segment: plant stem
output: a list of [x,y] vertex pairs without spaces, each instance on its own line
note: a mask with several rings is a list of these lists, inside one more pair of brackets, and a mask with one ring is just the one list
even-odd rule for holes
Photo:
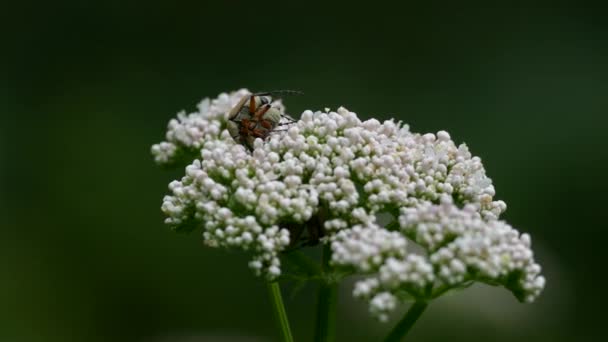
[[428,303],[424,301],[416,301],[402,319],[393,329],[390,333],[385,339],[384,342],[396,342],[401,341],[407,334],[414,324],[424,311],[427,307]]
[[287,315],[283,302],[280,288],[278,282],[268,282],[267,286],[272,303],[273,312],[274,312],[277,324],[281,332],[282,342],[293,342],[293,338],[291,332]]
[[315,341],[320,342],[330,342],[335,340],[335,335],[337,299],[337,283],[329,276],[331,269],[329,262],[331,259],[331,250],[329,245],[325,245],[323,251],[322,264],[324,276],[321,282],[318,294],[317,311],[317,316],[315,336]]

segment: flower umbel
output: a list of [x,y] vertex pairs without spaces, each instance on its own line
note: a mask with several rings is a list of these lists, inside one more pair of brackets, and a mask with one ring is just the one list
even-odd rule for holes
[[[301,245],[304,228],[314,226],[322,243],[331,245],[331,265],[339,271],[365,276],[355,286],[354,295],[369,302],[371,313],[383,321],[401,300],[431,299],[450,289],[465,286],[475,281],[505,286],[521,301],[533,301],[545,286],[539,265],[534,262],[529,235],[520,233],[499,218],[506,208],[505,202],[494,200],[495,190],[479,158],[472,155],[466,145],[456,145],[446,131],[424,134],[412,133],[407,125],[389,120],[382,123],[374,119],[363,121],[343,107],[335,111],[304,111],[299,121],[283,132],[274,133],[265,141],[256,139],[252,153],[234,141],[226,129],[228,112],[248,91],[243,89],[211,100],[204,99],[193,114],[178,113],[178,118],[170,121],[165,141],[152,147],[155,160],[159,165],[174,165],[187,161],[183,179],[169,183],[170,194],[164,197],[162,208],[168,225],[178,230],[202,229],[204,242],[211,246],[237,248],[252,251],[254,256],[248,265],[258,274],[273,280],[281,274],[280,253]],[[382,226],[376,217],[380,214],[392,217],[392,222]]]

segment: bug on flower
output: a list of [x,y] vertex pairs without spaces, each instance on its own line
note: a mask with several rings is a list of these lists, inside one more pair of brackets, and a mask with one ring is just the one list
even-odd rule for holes
[[249,150],[253,150],[253,144],[256,138],[266,139],[271,133],[275,132],[277,127],[293,124],[296,121],[284,113],[281,108],[277,106],[273,106],[274,100],[272,95],[289,94],[302,94],[301,92],[292,90],[279,90],[277,91],[263,92],[250,94],[243,97],[231,110],[228,115],[228,130],[235,141],[246,146]]

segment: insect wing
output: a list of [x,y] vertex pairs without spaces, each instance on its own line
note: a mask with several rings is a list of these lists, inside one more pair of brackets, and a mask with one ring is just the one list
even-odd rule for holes
[[245,103],[249,100],[252,95],[246,95],[232,108],[228,114],[228,119],[231,120],[238,120],[237,117],[242,111],[244,108],[246,109]]

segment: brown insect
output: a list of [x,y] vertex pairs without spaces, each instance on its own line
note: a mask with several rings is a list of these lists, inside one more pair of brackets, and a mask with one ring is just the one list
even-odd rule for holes
[[302,94],[298,91],[287,90],[256,93],[244,96],[232,109],[228,114],[228,130],[235,141],[242,144],[252,151],[255,138],[266,139],[271,133],[275,132],[277,127],[289,125],[295,123],[295,120],[283,113],[281,108],[277,106],[273,106],[274,101],[271,95],[284,94]]

